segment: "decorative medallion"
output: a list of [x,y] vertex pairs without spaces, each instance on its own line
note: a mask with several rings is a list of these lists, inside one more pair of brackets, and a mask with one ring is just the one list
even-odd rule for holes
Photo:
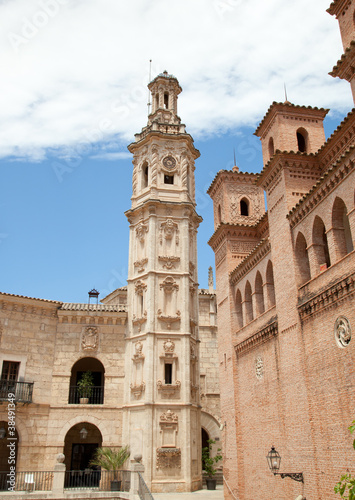
[[99,335],[96,327],[87,327],[84,332],[82,336],[81,346],[84,351],[92,351],[97,350],[99,342]]
[[148,232],[148,226],[140,222],[136,228],[136,234],[139,241],[143,243],[145,239],[145,233]]
[[348,346],[351,340],[351,328],[349,320],[344,316],[339,316],[336,321],[335,323],[334,330],[335,338],[338,346],[342,348],[344,348]]
[[166,169],[171,170],[175,168],[176,164],[176,160],[171,156],[166,156],[163,160],[163,164]]
[[167,411],[160,416],[160,422],[169,423],[177,423],[178,421],[178,416],[169,409]]
[[164,342],[163,346],[164,350],[166,353],[170,353],[174,352],[175,348],[175,343],[169,339],[168,340]]
[[260,379],[263,377],[264,371],[263,360],[261,356],[258,356],[255,361],[256,376],[259,380]]

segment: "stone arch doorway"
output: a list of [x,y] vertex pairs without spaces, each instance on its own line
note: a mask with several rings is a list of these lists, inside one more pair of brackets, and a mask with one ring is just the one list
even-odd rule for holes
[[89,466],[91,459],[92,459],[97,448],[102,446],[102,435],[99,429],[94,425],[88,422],[81,422],[70,428],[65,437],[64,450],[66,470],[69,471],[80,471],[78,473],[70,472],[66,475],[66,480],[67,486],[83,486],[85,479],[85,474],[81,473],[89,469],[95,469],[95,467]]
[[[6,475],[11,471],[10,467],[15,467],[18,455],[19,437],[16,428],[13,435],[9,436],[8,425],[6,421],[0,421],[0,491],[8,490],[9,484],[6,484],[10,477]],[[14,444],[10,447],[8,445],[10,444]],[[10,440],[8,438],[14,438]]]

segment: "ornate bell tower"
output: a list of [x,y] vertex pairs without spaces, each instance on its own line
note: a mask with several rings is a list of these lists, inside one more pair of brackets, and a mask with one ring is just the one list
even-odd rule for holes
[[156,77],[148,86],[152,95],[152,109],[147,125],[128,148],[133,155],[133,185],[132,208],[126,212],[130,225],[130,241],[128,283],[128,323],[126,361],[125,369],[131,384],[126,388],[125,401],[124,435],[129,436],[132,455],[142,454],[146,480],[153,492],[166,491],[193,491],[202,487],[201,472],[201,444],[198,359],[198,297],[196,237],[201,218],[195,211],[194,161],[200,156],[177,114],[177,99],[182,89],[175,77],[165,72]]

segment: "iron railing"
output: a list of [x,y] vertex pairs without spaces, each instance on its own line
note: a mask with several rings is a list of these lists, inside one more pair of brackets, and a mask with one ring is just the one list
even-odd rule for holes
[[154,499],[140,472],[136,472],[138,473],[139,482],[138,491],[139,498],[142,500],[154,500]]
[[[91,393],[88,398],[87,404],[103,404],[104,400],[104,386],[93,386],[91,389]],[[80,404],[80,400],[84,397],[81,394],[78,386],[71,386],[69,389],[69,397],[68,404]]]
[[15,402],[31,403],[32,399],[33,389],[34,383],[9,381],[7,380],[0,380],[0,401],[8,400],[14,396],[15,396]]
[[16,471],[12,476],[8,471],[4,472],[0,472],[0,491],[51,491],[54,473],[53,471],[24,471],[20,472]]
[[67,471],[65,473],[65,477],[64,488],[67,490],[71,490],[94,489],[104,491],[114,491],[129,492],[131,479],[131,471],[124,470],[114,471],[86,469],[85,470]]

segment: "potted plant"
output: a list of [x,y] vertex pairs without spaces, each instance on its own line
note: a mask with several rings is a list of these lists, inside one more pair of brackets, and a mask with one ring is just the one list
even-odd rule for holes
[[93,393],[93,389],[94,385],[93,376],[91,371],[87,371],[82,374],[82,375],[80,380],[78,381],[77,386],[78,393],[80,397],[80,403],[82,404],[86,404],[89,402],[89,398],[91,397]]
[[217,454],[213,458],[211,455],[212,449],[212,445],[215,444],[215,441],[209,438],[207,447],[202,448],[202,454],[203,468],[207,475],[206,481],[207,489],[210,490],[215,490],[216,486],[217,480],[213,477],[216,472],[215,464],[222,460],[222,456],[218,453],[222,450],[218,447]]
[[124,446],[117,450],[113,450],[107,447],[101,447],[96,449],[94,456],[89,465],[92,466],[98,466],[104,469],[109,471],[113,471],[113,478],[114,478],[111,482],[111,491],[120,491],[122,481],[118,481],[118,472],[122,467],[130,455],[130,451],[128,446]]

